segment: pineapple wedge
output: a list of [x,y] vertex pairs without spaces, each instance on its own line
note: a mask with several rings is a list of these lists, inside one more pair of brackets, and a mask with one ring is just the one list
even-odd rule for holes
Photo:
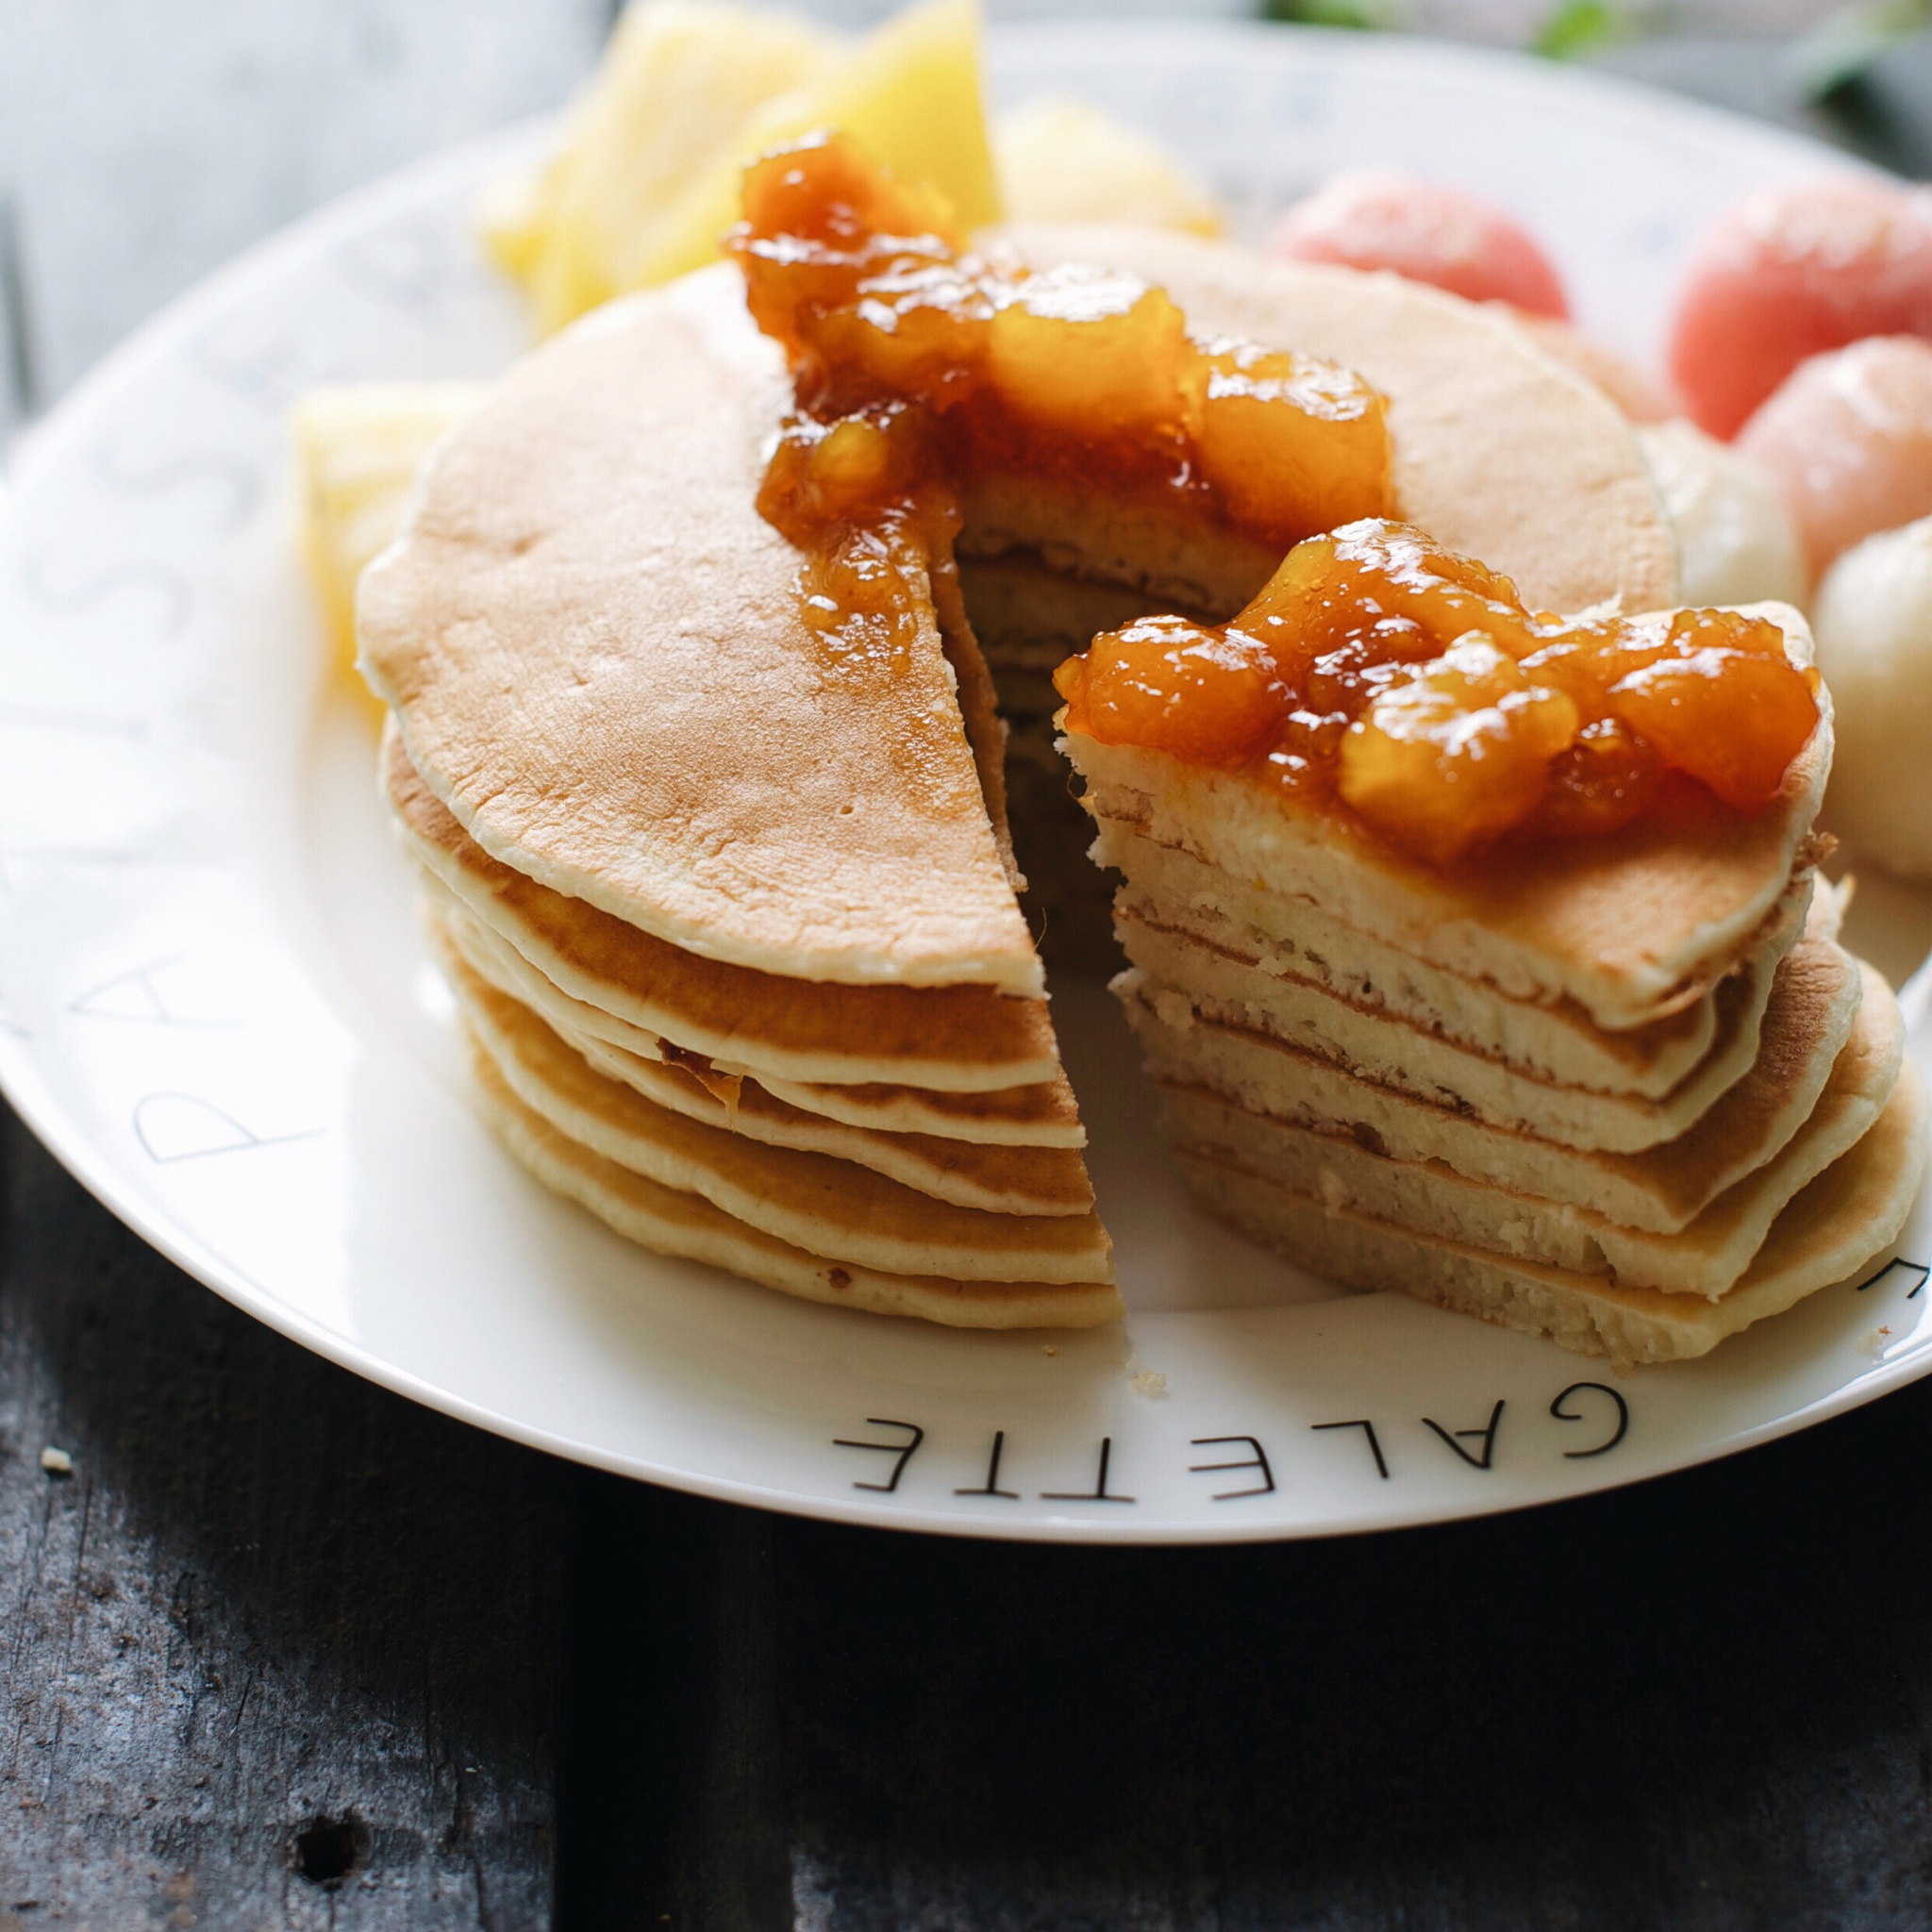
[[718,240],[738,218],[743,164],[774,147],[819,128],[842,130],[900,178],[930,182],[947,198],[960,225],[968,231],[1001,219],[1002,208],[980,89],[980,10],[976,0],[925,0],[887,20],[817,86],[767,103],[749,119],[736,160],[693,187],[685,209],[687,253],[665,260],[665,275],[680,274],[715,257]]
[[997,119],[992,139],[1002,197],[1009,220],[1052,222],[1124,221],[1216,236],[1224,226],[1220,207],[1204,185],[1158,145],[1095,107],[1074,98],[1047,96],[1029,101]]
[[352,675],[357,654],[354,608],[356,584],[363,569],[395,536],[407,512],[416,474],[425,457],[446,431],[470,412],[486,392],[484,386],[463,383],[344,385],[312,391],[296,405],[290,419],[301,478],[303,543],[328,626],[334,666]]
[[894,16],[856,45],[785,14],[702,0],[641,0],[625,14],[600,74],[566,123],[561,148],[538,181],[506,183],[481,210],[486,239],[497,260],[530,289],[541,326],[551,330],[624,290],[655,285],[717,258],[721,237],[737,219],[741,169],[763,151],[819,127],[843,127],[897,174],[937,185],[969,228],[999,218],[1000,203],[979,85],[980,16],[976,0],[927,0]]
[[659,262],[691,254],[688,215],[682,211],[694,182],[723,171],[734,175],[745,154],[745,125],[758,108],[818,79],[842,58],[842,39],[800,18],[772,10],[703,0],[645,0],[621,16],[597,75],[566,119],[560,148],[539,174],[505,181],[488,196],[480,215],[486,243],[502,266],[530,288],[541,327],[551,330],[623,291],[666,278]]

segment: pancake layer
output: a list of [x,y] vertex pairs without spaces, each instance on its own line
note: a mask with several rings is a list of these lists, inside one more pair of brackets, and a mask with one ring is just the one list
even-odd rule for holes
[[1868,1266],[1898,1236],[1922,1184],[1927,1158],[1927,1102],[1922,1077],[1907,1060],[1874,1127],[1789,1202],[1773,1225],[1758,1257],[1728,1291],[1715,1299],[1624,1285],[1608,1275],[1580,1273],[1508,1257],[1301,1195],[1222,1164],[1185,1154],[1178,1157],[1198,1199],[1256,1239],[1314,1270],[1364,1290],[1402,1291],[1611,1360],[1618,1368],[1696,1357],[1756,1321],[1783,1312],[1803,1298]]
[[984,1328],[1097,1326],[1119,1317],[1119,1296],[1110,1284],[991,1283],[894,1274],[817,1257],[735,1220],[701,1196],[663,1186],[567,1138],[516,1097],[488,1057],[478,1052],[474,1069],[480,1112],[508,1150],[547,1187],[583,1206],[630,1241],[668,1255],[701,1261],[796,1297],[878,1314],[913,1317],[951,1326]]
[[1835,943],[1841,896],[1814,887],[1811,816],[1830,756],[1827,724],[1759,822],[1714,819],[1707,842],[1681,825],[1536,853],[1506,852],[1448,878],[1392,861],[1334,820],[1159,754],[1068,739],[1099,834],[1094,856],[1122,873],[1114,925],[1133,965],[1114,982],[1155,1075],[1179,1166],[1201,1205],[1303,1265],[1361,1289],[1398,1289],[1628,1364],[1690,1356],[1858,1267],[1896,1236],[1925,1161],[1925,1104],[1889,988]]

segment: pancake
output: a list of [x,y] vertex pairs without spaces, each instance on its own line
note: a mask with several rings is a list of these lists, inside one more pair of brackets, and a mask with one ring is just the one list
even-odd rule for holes
[[1094,1214],[1023,1216],[979,1212],[947,1204],[841,1159],[766,1145],[657,1106],[627,1086],[598,1074],[527,1009],[464,975],[452,986],[473,1040],[517,1099],[572,1142],[670,1189],[700,1194],[732,1218],[808,1253],[886,1273],[991,1281],[1109,1283],[1112,1279],[1110,1245]]
[[478,921],[504,940],[564,995],[620,1023],[625,1034],[664,1039],[732,1068],[806,1082],[892,1081],[966,1091],[982,1091],[1052,1080],[1059,1060],[1045,1003],[971,985],[939,988],[820,984],[758,972],[689,953],[580,899],[569,899],[492,858],[473,841],[410,765],[396,732],[386,736],[386,784],[395,824],[412,858]]
[[841,656],[806,624],[795,588],[799,556],[755,509],[766,441],[792,400],[779,351],[750,323],[737,269],[724,263],[661,290],[610,304],[521,361],[426,467],[406,533],[361,578],[358,617],[364,676],[397,716],[411,761],[478,846],[521,874],[698,956],[774,974],[840,984],[982,985],[1037,996],[1042,973],[992,826],[942,640],[930,609],[902,649]]
[[1427,1025],[1394,1016],[1368,1001],[1341,997],[1300,979],[1265,972],[1228,949],[1127,913],[1116,913],[1117,928],[1133,965],[1144,973],[1156,998],[1180,996],[1199,1017],[1266,1033],[1321,1055],[1368,1081],[1466,1112],[1484,1121],[1576,1148],[1634,1151],[1680,1137],[1755,1063],[1774,970],[1749,966],[1725,979],[1715,992],[1716,1034],[1707,1058],[1661,1099],[1563,1086],[1514,1066],[1500,1055],[1456,1043]]
[[1395,1160],[1340,1132],[1315,1130],[1247,1112],[1201,1089],[1168,1088],[1162,1096],[1167,1124],[1176,1149],[1324,1205],[1357,1208],[1372,1218],[1483,1250],[1583,1274],[1607,1274],[1618,1284],[1715,1298],[1728,1291],[1758,1253],[1776,1216],[1802,1188],[1857,1143],[1874,1123],[1891,1092],[1903,1055],[1904,1024],[1888,987],[1870,967],[1860,967],[1864,990],[1855,1026],[1814,1108],[1790,1140],[1767,1163],[1738,1180],[1677,1232],[1666,1234],[1622,1227],[1590,1207],[1557,1203],[1463,1179],[1441,1163]]
[[[1093,816],[1248,881],[1256,891],[1317,904],[1331,919],[1457,976],[1490,983],[1513,1000],[1574,1001],[1597,1026],[1614,1031],[1643,1026],[1697,1003],[1733,966],[1817,848],[1809,836],[1832,755],[1829,700],[1820,690],[1821,722],[1765,811],[1749,818],[1687,798],[1681,817],[1635,824],[1621,832],[1520,848],[1505,844],[1445,873],[1406,859],[1340,818],[1238,774],[1189,764],[1166,753],[1069,734],[1059,741],[1089,787],[1084,801]],[[1802,617],[1785,606],[1754,607],[1784,626],[1789,655],[1808,664],[1811,641]]]
[[[846,1125],[791,1106],[748,1079],[728,1083],[724,1091],[691,1068],[633,1055],[593,1038],[552,1028],[593,1071],[627,1085],[655,1105],[767,1144],[849,1160],[937,1199],[986,1212],[1016,1214],[1083,1214],[1094,1205],[1091,1187],[1078,1153],[1070,1149],[993,1145]],[[441,963],[466,1009],[485,1008],[504,996],[468,966],[445,928],[439,931]]]
[[[1465,1044],[1486,1049],[1535,1078],[1603,1091],[1665,1096],[1707,1057],[1718,1022],[1714,993],[1641,1028],[1612,1032],[1596,1025],[1577,1003],[1511,1000],[1487,982],[1462,978],[1349,927],[1307,901],[1272,895],[1178,849],[1155,844],[1115,822],[1102,819],[1093,851],[1095,861],[1125,874],[1116,901],[1123,916],[1180,929],[1267,972],[1386,1010]],[[1813,875],[1807,872],[1774,907],[1746,959],[1760,971],[1760,990],[1768,994],[1772,969],[1796,937],[1810,905]]]
[[836,1087],[784,1081],[767,1074],[755,1075],[728,1061],[719,1062],[608,1015],[559,991],[508,942],[483,925],[431,875],[425,874],[420,884],[432,922],[470,969],[488,984],[522,1003],[574,1044],[590,1041],[634,1057],[677,1066],[716,1092],[726,1093],[753,1078],[774,1097],[826,1119],[883,1132],[918,1133],[992,1145],[1077,1148],[1086,1144],[1072,1091],[1062,1072],[1046,1084],[973,1092],[947,1092],[875,1083]]
[[[1011,225],[997,238],[1033,268],[1080,261],[1140,275],[1168,291],[1197,335],[1229,335],[1332,360],[1357,372],[1387,397],[1398,513],[1449,546],[1513,577],[1531,608],[1574,612],[1609,602],[1628,613],[1674,604],[1677,594],[1676,541],[1627,421],[1595,388],[1527,342],[1512,325],[1481,307],[1397,277],[1310,264],[1271,261],[1252,251],[1158,230],[1109,225]],[[1229,584],[1207,614],[1231,615],[1272,572],[1277,556],[1243,591]]]
[[1718,1300],[1617,1284],[1608,1277],[1544,1266],[1402,1228],[1346,1207],[1330,1207],[1226,1166],[1184,1154],[1176,1156],[1196,1196],[1213,1212],[1300,1264],[1361,1290],[1401,1291],[1628,1366],[1697,1357],[1731,1335],[1864,1268],[1897,1238],[1922,1184],[1928,1148],[1926,1091],[1915,1065],[1907,1058],[1876,1123],[1857,1144],[1802,1190],[1777,1216],[1756,1261]]
[[588,1208],[624,1237],[660,1253],[703,1262],[799,1298],[886,1315],[913,1317],[950,1326],[994,1329],[1096,1326],[1119,1318],[1119,1293],[1110,1284],[995,1283],[900,1275],[812,1255],[735,1220],[697,1194],[672,1190],[602,1158],[558,1132],[515,1096],[485,1054],[475,1057],[475,1098],[484,1119],[513,1156],[546,1187]]
[[[962,582],[944,556],[889,553],[911,597],[908,621],[808,624],[803,557],[756,512],[766,451],[792,400],[777,352],[752,325],[729,267],[609,308],[525,362],[427,466],[408,527],[362,584],[362,662],[396,721],[387,779],[404,836],[459,959],[450,978],[480,1058],[486,1111],[526,1165],[644,1241],[715,1257],[795,1292],[878,1307],[1004,1325],[1117,1312],[1108,1241],[1091,1209],[1008,821],[1002,700],[1020,723],[1028,796],[1052,802],[1046,635],[1077,621],[1078,595],[1024,609],[1042,572],[1210,617],[1241,606],[1279,560],[1167,489],[1098,475],[1072,485],[992,461],[960,480]],[[1074,748],[1093,813],[1118,828],[1124,853],[1172,852],[1265,898],[1313,900],[1330,924],[1312,975],[1242,942],[1271,922],[1165,918],[1151,876],[1123,923],[1143,963],[1122,987],[1163,1078],[1209,1088],[1230,1131],[1274,1113],[1274,1169],[1204,1142],[1182,1153],[1201,1195],[1293,1247],[1308,1212],[1343,1234],[1324,1267],[1357,1280],[1397,1252],[1434,1270],[1429,1292],[1624,1357],[1692,1345],[1637,1302],[1646,1271],[1684,1303],[1763,1311],[1882,1223],[1923,1118],[1879,1103],[1882,1052],[1842,1053],[1859,1007],[1859,974],[1828,941],[1790,941],[1818,850],[1808,834],[1831,753],[1828,701],[1819,729],[1757,821],[1690,808],[1598,840],[1494,853],[1445,876],[1396,859],[1346,824],[1228,775],[1086,740]],[[1537,607],[1652,608],[1674,594],[1674,541],[1634,437],[1601,397],[1479,310],[1386,278],[1267,268],[1238,253],[1114,235],[1105,245],[1140,250],[1198,330],[1341,358],[1389,394],[1401,512],[1515,577]],[[1397,1172],[1373,1211],[1298,1189],[1281,1121],[1305,1136],[1341,1131],[1389,1163],[1443,1161],[1450,1176]],[[1497,1188],[1553,1198],[1575,1209],[1513,1254]],[[1804,1236],[1787,1262],[1741,1264],[1771,1218]],[[990,661],[968,621],[967,595],[1008,608]],[[1776,608],[1793,659],[1809,659],[1802,619]],[[1844,1221],[1829,1237],[1806,1204],[1825,1199]],[[1065,258],[1085,244],[1014,237]]]
[[1484,1123],[1452,1107],[1436,1105],[1349,1074],[1324,1058],[1255,1032],[1192,1017],[1185,1000],[1170,994],[1163,1010],[1156,990],[1136,972],[1115,983],[1155,1077],[1167,1086],[1206,1089],[1255,1114],[1346,1136],[1401,1161],[1439,1161],[1464,1178],[1550,1202],[1592,1209],[1618,1225],[1671,1235],[1684,1228],[1725,1191],[1777,1155],[1810,1115],[1854,1027],[1863,985],[1857,967],[1832,941],[1807,939],[1794,945],[1779,967],[1765,1012],[1757,1060],[1686,1136],[1637,1153],[1587,1152]]

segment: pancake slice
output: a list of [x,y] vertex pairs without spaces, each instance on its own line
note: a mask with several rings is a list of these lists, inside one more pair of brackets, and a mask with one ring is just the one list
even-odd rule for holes
[[[1059,741],[1087,782],[1088,810],[1251,882],[1260,892],[1316,903],[1333,919],[1456,975],[1491,984],[1514,1000],[1574,1000],[1597,1025],[1612,1032],[1644,1026],[1701,1001],[1746,952],[1797,874],[1815,864],[1821,849],[1810,831],[1831,762],[1829,705],[1821,693],[1822,720],[1770,808],[1752,819],[1687,803],[1684,822],[1640,823],[1616,833],[1520,850],[1507,845],[1445,874],[1396,857],[1337,816],[1293,801],[1242,774],[1186,764],[1170,754],[1070,735]],[[1764,607],[1786,626],[1788,650],[1808,662],[1809,639],[1801,617],[1783,607]]]
[[1915,1200],[1926,1166],[1928,1113],[1924,1085],[1908,1058],[1876,1123],[1861,1140],[1797,1194],[1776,1218],[1757,1259],[1719,1300],[1616,1284],[1607,1277],[1549,1267],[1402,1228],[1346,1207],[1330,1207],[1217,1162],[1183,1154],[1178,1157],[1191,1188],[1209,1209],[1301,1265],[1362,1290],[1401,1291],[1628,1366],[1696,1357],[1757,1321],[1777,1314],[1869,1264],[1894,1241]]
[[[1022,1215],[1084,1214],[1093,1207],[1093,1192],[1078,1152],[1068,1149],[1000,1146],[848,1126],[793,1108],[749,1080],[733,1082],[723,1095],[691,1069],[630,1054],[587,1036],[553,1028],[594,1071],[631,1088],[652,1104],[765,1144],[849,1160],[936,1199],[984,1212]],[[487,1010],[510,1002],[467,965],[445,931],[438,933],[441,963],[466,1011]]]
[[886,1080],[960,1091],[981,1091],[1050,1081],[1058,1072],[1058,1055],[1044,1000],[1007,995],[984,987],[851,986],[786,978],[689,953],[580,899],[569,899],[491,858],[473,842],[410,764],[396,732],[386,738],[384,782],[405,846],[432,878],[565,994],[637,1033],[671,1040],[687,1050],[743,1070],[808,1082]]
[[[1538,1002],[1508,998],[1493,986],[1447,972],[1346,925],[1305,900],[1274,895],[1182,850],[1155,843],[1117,822],[1102,818],[1092,854],[1096,862],[1124,874],[1116,908],[1126,918],[1179,930],[1263,971],[1386,1012],[1494,1057],[1549,1084],[1658,1098],[1668,1095],[1707,1057],[1714,1041],[1718,1016],[1712,995],[1641,1027],[1615,1032],[1597,1026],[1575,1001]],[[1746,953],[1746,963],[1763,967],[1759,995],[1768,994],[1770,972],[1804,926],[1815,875],[1807,872],[1793,879]]]
[[751,322],[737,268],[722,263],[662,290],[610,303],[519,362],[425,468],[409,525],[360,579],[358,622],[364,677],[398,718],[410,760],[477,846],[519,874],[697,957],[792,979],[850,985],[992,988],[1037,998],[1042,972],[991,822],[943,641],[929,604],[911,633],[882,653],[845,651],[807,623],[797,590],[799,556],[756,508],[768,438],[793,404],[781,353]]
[[1557,1203],[1463,1179],[1441,1163],[1394,1160],[1342,1133],[1322,1132],[1247,1112],[1199,1088],[1168,1088],[1162,1098],[1170,1131],[1177,1150],[1322,1205],[1357,1208],[1376,1220],[1486,1251],[1578,1273],[1607,1275],[1618,1284],[1715,1298],[1727,1291],[1754,1260],[1777,1215],[1799,1191],[1857,1142],[1876,1121],[1895,1083],[1903,1053],[1905,1026],[1882,976],[1861,965],[1864,991],[1853,1033],[1810,1116],[1771,1161],[1737,1181],[1678,1232],[1669,1235],[1621,1226],[1589,1207]]
[[1773,974],[1754,964],[1725,979],[1715,991],[1716,1035],[1707,1057],[1663,1097],[1598,1092],[1538,1078],[1495,1054],[1465,1047],[1368,1001],[1342,997],[1291,975],[1268,973],[1229,947],[1118,910],[1116,927],[1133,965],[1146,973],[1159,1001],[1164,992],[1187,999],[1195,1015],[1278,1037],[1337,1062],[1363,1079],[1465,1111],[1490,1123],[1583,1149],[1635,1151],[1680,1137],[1752,1066]]
[[885,1273],[989,1280],[1111,1282],[1110,1243],[1094,1214],[1023,1216],[977,1212],[931,1198],[863,1168],[826,1156],[767,1146],[657,1106],[625,1085],[597,1074],[528,1009],[465,976],[453,987],[473,1039],[519,1099],[570,1140],[665,1187],[700,1194],[731,1217],[799,1248]]
[[753,1079],[769,1093],[807,1113],[885,1133],[917,1133],[991,1145],[1080,1148],[1087,1142],[1074,1097],[1062,1071],[1047,1083],[985,1091],[954,1093],[878,1083],[833,1086],[794,1083],[718,1062],[616,1019],[560,992],[511,945],[479,923],[427,873],[420,881],[431,926],[479,978],[530,1009],[582,1052],[588,1041],[627,1056],[678,1067],[723,1098]]
[[1136,972],[1114,983],[1157,1078],[1169,1085],[1205,1087],[1254,1113],[1354,1138],[1399,1161],[1439,1161],[1468,1179],[1543,1200],[1593,1209],[1622,1226],[1672,1235],[1685,1227],[1724,1191],[1774,1157],[1809,1116],[1854,1026],[1863,984],[1856,964],[1830,940],[1805,938],[1781,961],[1766,1008],[1757,1061],[1683,1138],[1636,1153],[1586,1152],[1484,1123],[1451,1107],[1435,1105],[1349,1074],[1325,1058],[1263,1034],[1197,1018],[1182,996],[1163,993]]
[[922,1319],[951,1326],[988,1329],[1097,1326],[1119,1317],[1119,1293],[1110,1284],[967,1281],[891,1274],[813,1255],[732,1218],[701,1196],[668,1188],[603,1158],[563,1135],[517,1097],[486,1054],[474,1054],[476,1100],[486,1122],[516,1158],[546,1187],[586,1208],[628,1240],[658,1252],[716,1267],[799,1298],[881,1314]]

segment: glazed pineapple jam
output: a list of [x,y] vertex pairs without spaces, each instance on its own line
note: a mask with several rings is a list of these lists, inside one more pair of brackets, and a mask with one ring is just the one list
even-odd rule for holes
[[1102,637],[1056,674],[1069,728],[1104,741],[1164,749],[1191,761],[1241,769],[1313,803],[1347,812],[1410,857],[1442,867],[1505,837],[1546,839],[1614,832],[1648,813],[1693,810],[1709,799],[1746,815],[1764,809],[1817,724],[1817,672],[1790,663],[1778,624],[1733,611],[1701,610],[1578,622],[1525,611],[1507,579],[1437,547],[1410,525],[1372,518],[1298,544],[1261,593],[1225,627],[1155,616]]
[[816,628],[856,649],[913,621],[914,596],[893,559],[944,575],[958,518],[955,485],[991,458],[1041,475],[1174,503],[1285,549],[1302,538],[1388,508],[1390,454],[1383,399],[1356,375],[1333,365],[1231,341],[1195,341],[1177,306],[1137,277],[1074,266],[1040,273],[962,251],[941,199],[887,176],[846,137],[832,135],[770,157],[746,173],[742,221],[729,242],[743,270],[752,316],[787,352],[798,401],[764,479],[759,511],[812,558],[806,603]]
[[1727,610],[1576,620],[1525,609],[1510,582],[1394,520],[1383,399],[1346,369],[1235,341],[1198,341],[1164,292],[1128,275],[1074,267],[1038,273],[963,250],[941,200],[886,176],[848,140],[834,135],[768,158],[747,173],[743,220],[732,238],[755,319],[788,353],[798,401],[764,476],[759,511],[808,556],[800,588],[808,620],[839,660],[885,668],[916,619],[916,584],[949,595],[958,484],[987,459],[1174,502],[1290,552],[1250,606],[1224,626],[1154,615],[1105,635],[1056,674],[1068,730],[1230,771],[1352,822],[1411,858],[1442,869],[1504,840],[1544,841],[1608,833],[1647,816],[1760,812],[1818,724],[1817,673],[1790,663],[1775,623]]

